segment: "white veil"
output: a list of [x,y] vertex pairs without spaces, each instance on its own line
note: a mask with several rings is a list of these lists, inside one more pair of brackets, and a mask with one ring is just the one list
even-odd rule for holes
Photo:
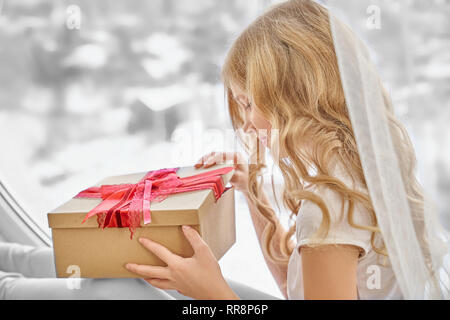
[[[430,199],[426,195],[424,209],[419,212],[411,209],[406,190],[408,186],[402,173],[406,165],[397,150],[391,134],[385,110],[390,108],[390,99],[386,100],[384,89],[377,71],[371,61],[367,47],[348,27],[362,21],[349,20],[346,14],[339,9],[343,3],[349,9],[349,0],[332,0],[319,2],[330,10],[330,20],[334,43],[347,105],[368,189],[391,264],[402,292],[405,299],[450,299],[449,278],[450,268],[444,258],[449,251],[449,234],[442,226]],[[357,0],[357,7],[368,8],[378,1]],[[428,272],[430,266],[427,262],[432,262],[432,269],[435,273]],[[423,250],[424,240],[428,243],[427,250]],[[364,10],[361,18],[366,19]],[[356,5],[356,0],[350,2]]]

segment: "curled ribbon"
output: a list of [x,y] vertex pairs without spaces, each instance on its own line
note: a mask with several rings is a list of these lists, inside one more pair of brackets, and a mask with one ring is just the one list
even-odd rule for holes
[[151,222],[151,215],[150,206],[152,201],[161,202],[172,194],[211,188],[214,192],[215,201],[217,201],[225,190],[230,189],[224,187],[221,176],[231,171],[235,167],[225,167],[219,169],[207,171],[196,175],[180,178],[176,173],[179,168],[167,168],[150,171],[136,184],[126,184],[102,185],[99,187],[91,187],[84,190],[77,194],[74,198],[100,198],[104,200],[101,203],[87,213],[82,223],[91,217],[97,215],[97,220],[100,228],[111,227],[128,227],[131,233],[131,239],[135,228],[140,227],[141,215],[143,216],[144,224],[145,225]]

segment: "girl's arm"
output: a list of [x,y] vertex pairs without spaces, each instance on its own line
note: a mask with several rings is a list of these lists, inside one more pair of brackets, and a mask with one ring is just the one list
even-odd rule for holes
[[[301,253],[304,293],[304,299],[357,299],[356,271],[360,249],[352,245],[322,245],[314,248],[305,246],[301,247]],[[264,255],[266,263],[283,295],[287,300],[287,266],[280,266],[273,263]],[[249,197],[247,193],[243,193],[247,201],[255,230],[261,247],[261,236],[265,226],[268,222],[259,211],[254,203]],[[281,224],[274,235],[274,240],[275,248],[277,248],[283,236],[287,232]],[[262,201],[269,206],[271,205],[264,191],[262,192]],[[290,247],[296,247],[291,238],[289,242]]]
[[339,299],[357,299],[357,267],[359,252],[359,248],[352,245],[323,245],[313,248],[305,246],[300,247],[301,255],[303,275],[304,299],[318,299],[322,300]]
[[[260,246],[261,248],[262,242],[261,236],[266,224],[270,222],[260,213],[255,204],[249,197],[248,193],[243,192],[244,195],[247,201],[249,209]],[[287,300],[287,266],[280,266],[273,263],[267,258],[269,257],[264,256],[266,263],[280,290]],[[283,226],[279,224],[279,228],[274,235],[274,240],[275,248],[277,249],[281,240],[283,235],[287,233]],[[266,205],[271,206],[271,205],[264,191],[263,190],[262,196],[262,200]],[[295,245],[291,239],[289,240],[291,248]]]

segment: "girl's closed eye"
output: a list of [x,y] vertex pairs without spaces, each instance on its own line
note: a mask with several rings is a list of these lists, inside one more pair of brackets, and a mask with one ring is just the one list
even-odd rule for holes
[[246,103],[248,102],[247,101],[241,98],[237,98],[237,100],[235,97],[235,99],[238,103],[239,104],[242,106],[243,106],[244,111],[247,111],[251,106],[251,102]]

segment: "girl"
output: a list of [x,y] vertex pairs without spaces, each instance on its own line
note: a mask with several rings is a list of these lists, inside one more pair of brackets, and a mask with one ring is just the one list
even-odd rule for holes
[[[287,299],[400,299],[404,297],[393,270],[370,197],[345,98],[327,10],[316,2],[307,0],[293,0],[276,5],[257,19],[236,39],[228,53],[222,71],[222,80],[224,84],[232,123],[252,161],[249,166],[240,154],[212,153],[203,157],[196,166],[209,167],[233,156],[236,170],[231,183],[245,195],[266,262],[281,291]],[[185,295],[195,297],[220,295],[231,298],[240,298],[223,280],[217,263],[205,244],[199,245],[193,260],[188,262],[178,259],[156,243],[144,243],[146,247],[166,259],[168,268],[130,265],[131,270],[148,278],[149,283],[161,288],[175,288]],[[406,130],[393,114],[386,91],[381,87],[380,91],[385,103],[388,122],[393,141],[401,157],[402,176],[406,179],[406,190],[411,211],[420,213],[424,203],[422,191],[415,177],[415,155]],[[269,148],[284,177],[283,203],[296,217],[296,223],[287,231],[283,229],[262,188],[261,170],[266,167],[260,149]],[[426,243],[422,216],[417,216],[417,234],[425,260],[431,271],[430,247]],[[257,141],[253,146],[249,142],[248,136],[256,136]],[[290,237],[296,232],[296,244]],[[201,283],[202,278],[207,280],[208,287]]]

